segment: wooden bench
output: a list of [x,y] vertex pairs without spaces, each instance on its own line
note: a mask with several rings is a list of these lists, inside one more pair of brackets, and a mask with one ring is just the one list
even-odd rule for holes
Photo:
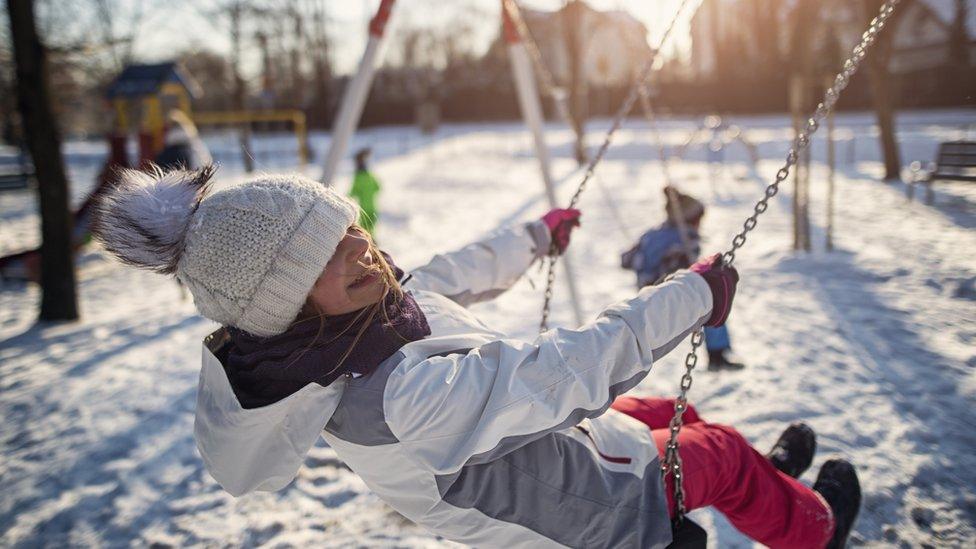
[[909,200],[913,200],[915,187],[919,182],[926,186],[925,204],[932,204],[933,198],[932,183],[939,180],[947,180],[976,182],[976,141],[956,141],[952,142],[944,142],[939,145],[936,161],[930,164],[924,169],[919,161],[912,162],[910,167],[912,175],[907,190]]
[[0,172],[0,191],[26,189],[33,178],[35,174],[28,172]]

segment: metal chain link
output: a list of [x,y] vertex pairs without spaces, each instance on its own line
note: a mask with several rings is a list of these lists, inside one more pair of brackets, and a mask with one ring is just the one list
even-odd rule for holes
[[[887,0],[880,9],[879,15],[874,18],[835,79],[833,84],[825,93],[824,98],[794,141],[787,155],[785,164],[777,173],[773,182],[767,186],[763,198],[754,206],[754,212],[743,224],[743,229],[733,237],[731,248],[722,255],[725,265],[731,265],[735,258],[735,252],[745,244],[748,233],[756,228],[758,216],[767,210],[769,200],[777,194],[781,183],[786,180],[800,153],[809,146],[811,137],[834,107],[841,93],[848,85],[851,78],[857,71],[866,54],[867,49],[872,45],[901,0]],[[683,422],[683,414],[687,408],[687,393],[692,384],[692,373],[697,363],[697,352],[704,339],[703,331],[699,329],[692,336],[692,348],[685,360],[686,370],[680,381],[680,392],[675,401],[675,413],[669,425],[670,434],[661,468],[662,478],[672,474],[674,500],[677,520],[682,520],[685,513],[683,482],[678,438]]]
[[665,480],[668,473],[672,474],[674,501],[676,512],[675,516],[678,521],[682,520],[686,510],[684,503],[683,478],[681,466],[682,464],[679,449],[678,435],[683,424],[683,414],[687,408],[687,394],[693,383],[692,372],[697,365],[698,357],[697,351],[704,341],[704,333],[702,329],[698,329],[691,336],[692,349],[686,357],[685,362],[686,371],[682,376],[680,382],[680,392],[675,399],[674,414],[669,424],[670,437],[666,446],[664,459],[661,466],[662,480]]
[[[603,142],[595,155],[590,159],[583,177],[567,208],[574,208],[578,202],[589,181],[592,177],[596,167],[602,160],[612,142],[614,136],[640,96],[640,89],[646,82],[654,71],[661,49],[671,34],[681,13],[692,0],[682,0],[669,24],[661,38],[657,47],[653,51],[641,70],[635,84],[631,87],[627,97],[615,115],[610,128],[606,134]],[[554,240],[550,247],[548,267],[547,283],[540,325],[540,332],[547,331],[555,276],[555,268],[558,257],[558,248]]]
[[640,89],[640,95],[642,110],[644,117],[648,123],[652,132],[654,141],[656,142],[660,161],[665,179],[665,184],[669,186],[673,183],[670,170],[670,161],[666,152],[662,138],[657,125],[650,99],[650,94],[646,87],[642,85]]
[[665,178],[665,190],[667,197],[666,205],[670,215],[678,227],[679,239],[689,265],[695,261],[694,252],[684,214],[672,183],[669,162],[664,146],[653,112],[648,91],[646,85],[642,85],[639,90],[643,114],[653,133],[653,139],[657,145],[660,160]]

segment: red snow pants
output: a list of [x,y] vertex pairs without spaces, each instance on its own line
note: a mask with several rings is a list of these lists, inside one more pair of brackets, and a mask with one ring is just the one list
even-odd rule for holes
[[[680,450],[684,480],[685,505],[688,510],[711,506],[721,511],[735,527],[750,538],[770,547],[823,548],[832,536],[834,523],[830,509],[819,495],[801,483],[776,469],[733,428],[702,421],[693,407],[689,406],[683,416],[684,425],[679,435]],[[670,433],[668,426],[674,411],[674,401],[670,399],[621,397],[613,403],[612,408],[640,421],[649,427],[662,459]],[[674,512],[672,478],[668,475],[666,490],[669,509]]]

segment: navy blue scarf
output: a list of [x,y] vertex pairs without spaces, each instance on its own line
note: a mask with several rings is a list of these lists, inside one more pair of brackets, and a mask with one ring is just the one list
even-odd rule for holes
[[[382,304],[383,311],[378,311],[368,323],[369,311],[361,310],[341,315],[323,318],[314,317],[296,322],[285,333],[265,338],[260,338],[234,328],[228,328],[232,343],[225,361],[225,369],[236,395],[245,409],[265,406],[287,397],[310,383],[326,386],[345,374],[368,374],[408,342],[419,340],[431,333],[425,317],[413,297],[406,293],[399,299],[390,293]],[[398,279],[403,272],[394,267]],[[355,341],[361,330],[363,335]]]

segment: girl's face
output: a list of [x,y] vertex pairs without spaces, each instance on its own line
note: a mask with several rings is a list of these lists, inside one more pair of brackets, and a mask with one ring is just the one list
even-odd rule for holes
[[369,235],[357,227],[353,226],[349,228],[309,294],[309,300],[322,313],[328,316],[334,316],[355,311],[374,304],[381,300],[386,289],[386,282],[378,266]]

